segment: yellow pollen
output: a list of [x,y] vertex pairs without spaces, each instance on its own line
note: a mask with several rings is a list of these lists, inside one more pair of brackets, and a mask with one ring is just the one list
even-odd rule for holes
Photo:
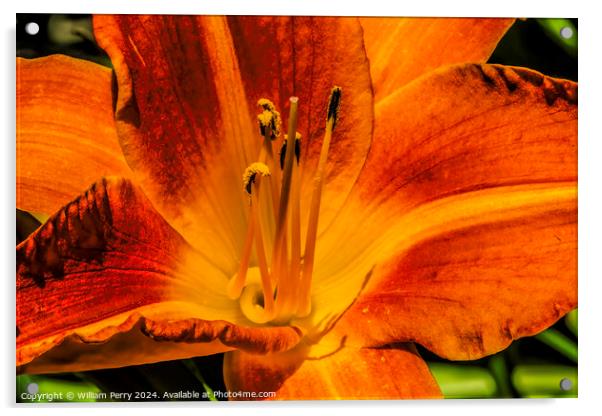
[[266,128],[271,125],[273,117],[273,113],[267,110],[265,110],[257,116],[258,120],[259,123],[261,127]]
[[276,109],[273,103],[273,102],[268,99],[264,98],[260,98],[257,103],[257,105],[269,111],[275,111]]
[[270,129],[270,138],[273,140],[280,136],[280,133],[282,122],[280,114],[276,109],[273,103],[269,100],[263,98],[258,101],[258,105],[264,110],[258,116],[258,120],[260,128],[260,132],[262,136],[265,136],[268,128]]
[[[297,132],[296,131],[295,137],[296,141],[300,141],[302,138],[302,137],[301,133]],[[288,139],[288,134],[285,134],[284,139],[286,142]]]
[[263,163],[259,162],[255,162],[248,167],[245,171],[243,175],[243,186],[246,192],[251,196],[252,190],[252,185],[255,180],[257,174],[264,176],[270,176],[270,171],[267,165]]

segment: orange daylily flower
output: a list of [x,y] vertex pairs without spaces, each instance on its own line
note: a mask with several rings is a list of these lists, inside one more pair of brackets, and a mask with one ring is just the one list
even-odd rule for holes
[[[61,372],[125,366],[225,352],[224,378],[230,390],[276,391],[276,398],[425,398],[442,396],[413,342],[449,359],[475,359],[502,350],[515,339],[540,332],[576,306],[576,200],[577,86],[573,82],[550,78],[529,69],[483,64],[512,21],[507,19],[373,19],[278,17],[95,16],[95,37],[111,58],[115,73],[95,64],[61,56],[18,61],[17,112],[17,202],[21,209],[55,214],[17,248],[17,366],[25,372]],[[278,155],[286,128],[288,136],[281,167]]]

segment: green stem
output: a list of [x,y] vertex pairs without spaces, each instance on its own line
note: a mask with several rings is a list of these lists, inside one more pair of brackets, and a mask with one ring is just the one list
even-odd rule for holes
[[439,363],[428,363],[431,372],[438,384],[445,398],[485,398],[494,397],[496,392],[496,383],[489,371],[483,368],[471,365],[458,365]]
[[492,374],[496,381],[498,389],[497,393],[498,397],[508,398],[512,397],[512,393],[511,386],[509,381],[510,379],[506,363],[504,356],[500,353],[491,357],[489,361],[489,367]]
[[[577,368],[568,366],[554,365],[519,365],[514,368],[512,375],[512,382],[515,388],[522,397],[538,397],[542,398],[547,397],[576,397],[578,389],[577,382]],[[560,383],[565,379],[567,390],[563,390]]]
[[192,372],[193,374],[202,385],[204,389],[207,393],[210,401],[218,401],[214,394],[214,393],[210,386],[206,382],[199,370],[196,364],[192,360],[188,359],[186,360],[182,360],[182,363],[186,366],[188,370]]

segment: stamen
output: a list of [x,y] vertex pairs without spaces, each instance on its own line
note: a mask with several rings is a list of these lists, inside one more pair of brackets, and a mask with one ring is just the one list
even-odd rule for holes
[[[273,318],[274,308],[273,290],[267,262],[262,233],[258,232],[255,232],[256,251],[258,259],[258,263],[260,271],[263,290],[265,316],[266,322]],[[252,194],[251,209],[251,219],[255,230],[260,230],[259,217],[259,189],[261,182],[259,178],[255,182],[256,191],[258,192]]]
[[313,271],[318,224],[318,220],[324,176],[328,153],[333,132],[336,125],[341,96],[341,87],[334,87],[331,92],[328,109],[326,128],[320,155],[318,166],[314,180],[312,197],[311,201],[306,242],[302,278],[299,292],[300,298],[300,304],[297,312],[297,316],[302,317],[309,315],[311,311],[311,279]]
[[251,213],[238,274],[228,282],[227,292],[228,296],[235,299],[240,296],[242,289],[245,285],[247,272],[249,266],[252,247],[253,237],[255,237],[256,249],[264,293],[265,311],[270,317],[273,313],[273,292],[266,259],[262,232],[259,217],[259,187],[261,178],[270,176],[269,168],[263,163],[256,162],[250,165],[245,171],[243,175],[243,186],[245,190],[251,198]]
[[281,119],[280,114],[270,100],[263,98],[258,101],[258,105],[263,108],[263,112],[257,115],[261,134],[264,138],[263,145],[260,152],[259,161],[267,164],[274,174],[273,180],[270,181],[271,185],[271,192],[273,215],[275,217],[278,209],[280,176],[280,172],[274,165],[274,158],[272,144],[271,142],[277,138],[280,134]]
[[273,318],[274,308],[273,291],[266,256],[263,238],[259,216],[259,192],[262,178],[269,177],[270,173],[269,169],[265,164],[256,162],[248,167],[243,175],[243,181],[244,187],[251,198],[251,209],[249,227],[254,229],[255,245],[263,291],[265,317],[261,319],[256,316],[252,319],[258,319],[268,321]]
[[[303,263],[301,259],[301,219],[300,210],[301,188],[300,162],[301,152],[301,135],[296,131],[298,114],[298,97],[291,97],[288,130],[283,142],[280,154],[280,170],[273,155],[272,141],[279,135],[280,117],[272,102],[266,99],[259,100],[258,105],[263,109],[258,116],[259,129],[264,139],[257,163],[251,164],[243,173],[243,186],[250,198],[250,209],[249,222],[238,274],[228,283],[227,292],[231,298],[239,298],[242,312],[254,323],[287,322],[292,316],[305,317],[311,312],[311,283],[314,264],[321,196],[332,135],[337,123],[342,89],[334,87],[331,92],[327,113],[326,127],[317,169],[314,177]],[[270,181],[271,189],[265,189],[260,196],[261,179],[271,176],[270,168],[278,178]],[[268,265],[265,248],[265,243],[272,244],[271,269]],[[274,242],[264,239],[262,227],[272,228],[275,223],[275,230],[265,235],[274,238]],[[249,268],[254,245],[257,258],[257,267]],[[268,205],[268,209],[260,209],[260,198],[264,198],[261,205]],[[289,142],[288,137],[294,137],[294,144]],[[272,206],[267,202],[272,195]]]

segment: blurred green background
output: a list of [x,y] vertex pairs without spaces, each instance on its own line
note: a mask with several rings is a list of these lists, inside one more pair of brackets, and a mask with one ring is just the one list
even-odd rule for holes
[[[419,351],[428,363],[446,398],[516,398],[577,397],[578,386],[577,373],[577,309],[547,330],[531,338],[524,338],[514,342],[506,349],[492,356],[469,362],[454,362],[441,359],[418,345]],[[32,402],[21,399],[22,393],[36,393],[73,392],[77,397],[73,401],[110,401],[108,397],[99,399],[97,393],[124,392],[157,392],[160,398],[164,392],[193,390],[206,392],[207,400],[214,400],[212,390],[226,391],[222,376],[223,355],[206,357],[115,369],[56,375],[17,375],[17,402]],[[577,81],[577,45],[578,23],[576,19],[527,19],[517,21],[500,42],[488,62],[528,67],[552,76]],[[90,16],[77,15],[17,14],[17,56],[32,58],[58,53],[72,56],[110,66],[110,60],[96,44],[93,37]],[[28,213],[17,210],[17,243],[26,238],[40,224],[37,218]],[[39,30],[36,35],[28,34],[26,27],[29,22],[37,23]],[[151,397],[143,401],[158,399]]]

